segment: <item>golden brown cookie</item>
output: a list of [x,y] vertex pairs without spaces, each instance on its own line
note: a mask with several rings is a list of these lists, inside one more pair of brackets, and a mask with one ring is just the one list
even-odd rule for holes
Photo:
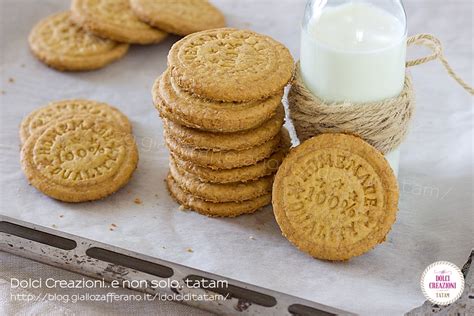
[[141,20],[155,27],[175,34],[184,36],[196,32],[211,29],[224,27],[226,23],[225,18],[219,10],[206,0],[130,0],[131,5],[134,12]]
[[328,260],[346,260],[365,253],[384,241],[396,218],[399,194],[397,182],[392,170],[382,154],[370,145],[358,137],[342,134],[323,134],[309,140],[290,152],[277,173],[273,189],[273,204],[275,216],[284,236],[300,249],[316,258]]
[[168,135],[177,141],[185,145],[200,149],[206,149],[214,151],[237,150],[243,150],[260,145],[268,141],[277,135],[280,131],[284,123],[285,115],[283,104],[277,111],[276,115],[259,127],[252,130],[232,133],[216,133],[203,131],[186,127],[163,118],[164,126],[167,131]]
[[228,28],[224,28],[195,33],[177,42],[172,48],[168,56],[168,63],[171,69],[171,74],[180,87],[205,99],[232,102],[240,102],[263,99],[281,92],[293,76],[294,62],[289,50],[283,45],[269,37],[251,31]]
[[103,67],[119,59],[125,55],[128,50],[129,45],[97,37],[91,34],[86,32],[72,22],[70,11],[67,12],[57,13],[42,20],[34,27],[29,36],[29,44],[32,51],[37,58],[49,66],[62,71],[82,71],[98,69]]
[[241,215],[253,213],[266,206],[271,203],[271,194],[267,194],[254,199],[241,202],[214,203],[203,200],[193,196],[189,193],[179,187],[170,174],[166,180],[169,192],[174,199],[180,204],[185,207],[193,210],[201,214],[211,217],[236,217]]
[[272,192],[273,176],[269,176],[244,183],[241,182],[221,184],[217,183],[208,183],[202,182],[196,177],[182,169],[171,159],[170,162],[170,173],[180,187],[194,196],[207,201],[216,203],[231,202],[239,202],[253,199]]
[[22,145],[27,139],[27,138],[37,130],[43,128],[48,124],[54,121],[70,118],[86,116],[87,117],[93,117],[114,123],[120,127],[125,133],[131,133],[132,127],[127,117],[121,112],[118,109],[107,104],[89,100],[79,99],[75,99],[73,100],[65,100],[53,102],[29,114],[22,122],[20,128],[20,138]]
[[281,133],[276,136],[262,145],[256,146],[246,150],[238,151],[233,150],[216,152],[210,150],[196,149],[192,147],[183,145],[179,143],[168,135],[165,129],[164,134],[166,144],[173,154],[183,160],[187,160],[201,166],[213,169],[229,169],[242,167],[252,165],[269,157],[278,149],[281,138]]
[[167,37],[167,33],[152,27],[138,19],[130,7],[129,0],[73,0],[71,8],[72,14],[72,20],[87,31],[92,33],[97,36],[120,42],[135,44],[149,44],[158,43],[162,41]]
[[245,102],[246,103],[223,102],[202,99],[181,89],[176,83],[170,75],[170,71],[166,70],[162,76],[157,79],[152,90],[154,102],[162,117],[166,118],[182,125],[192,128],[200,129],[206,131],[227,133],[253,129],[261,125],[273,116],[280,105],[283,95],[283,91],[280,91],[276,94],[264,100]]
[[121,130],[115,124],[93,118],[73,118],[49,124],[44,130],[39,130],[28,138],[21,151],[21,162],[23,170],[29,182],[40,191],[57,200],[68,202],[81,202],[101,199],[117,191],[128,182],[137,166],[138,160],[138,151],[132,135]]
[[219,183],[227,183],[252,181],[276,173],[284,158],[288,152],[291,145],[291,140],[287,131],[285,130],[279,149],[272,156],[253,165],[239,168],[223,170],[215,170],[208,168],[202,167],[191,162],[183,160],[174,155],[172,159],[178,166],[180,168],[192,174],[202,182]]

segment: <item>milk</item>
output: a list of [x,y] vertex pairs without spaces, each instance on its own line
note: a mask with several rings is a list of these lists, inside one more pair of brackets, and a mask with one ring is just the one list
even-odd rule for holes
[[[313,94],[328,102],[339,102],[348,101],[353,103],[374,102],[398,96],[403,89],[405,77],[406,45],[406,33],[405,26],[392,14],[371,4],[360,2],[351,2],[337,7],[326,7],[322,12],[314,13],[307,26],[302,30],[301,51],[301,73],[306,86],[310,89]],[[395,172],[398,173],[399,157],[399,149],[386,156]]]

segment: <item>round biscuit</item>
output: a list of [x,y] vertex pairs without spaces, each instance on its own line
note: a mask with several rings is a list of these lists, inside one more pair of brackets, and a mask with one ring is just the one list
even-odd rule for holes
[[167,33],[158,29],[152,27],[138,19],[131,9],[129,0],[73,0],[71,6],[72,16],[72,20],[87,31],[97,36],[120,42],[135,44],[153,44],[161,42],[167,37]]
[[264,99],[281,92],[292,78],[294,67],[294,61],[289,51],[285,46],[271,38],[251,31],[228,28],[223,28],[194,33],[174,44],[168,55],[168,64],[171,70],[171,75],[181,88],[205,99],[230,102],[243,102]]
[[266,194],[255,199],[241,202],[213,203],[195,197],[179,187],[170,174],[166,180],[167,186],[171,196],[182,206],[193,210],[203,215],[211,217],[235,217],[253,213],[270,204],[271,202],[271,194]]
[[131,7],[135,14],[143,21],[155,27],[174,34],[185,36],[192,33],[205,30],[224,27],[226,23],[224,15],[214,6],[206,0],[130,0]]
[[284,236],[301,250],[316,258],[328,260],[346,260],[365,253],[384,241],[396,219],[399,194],[397,181],[390,166],[382,154],[359,137],[343,134],[323,134],[310,139],[291,151],[276,174],[273,190],[273,206],[275,216]]
[[52,122],[64,119],[78,117],[82,116],[93,117],[114,123],[125,132],[130,133],[132,132],[132,128],[131,124],[126,116],[116,108],[105,103],[90,100],[80,99],[71,99],[52,102],[45,106],[40,108],[26,116],[21,123],[20,128],[20,139],[22,144],[27,140],[29,136],[39,129],[43,128]]
[[168,68],[161,77],[156,80],[152,90],[154,103],[161,116],[186,127],[198,129],[205,131],[221,133],[230,133],[248,130],[256,128],[268,120],[273,116],[280,105],[283,95],[283,90],[277,93],[264,100],[260,100],[241,103],[231,102],[220,102],[199,98],[192,94],[185,91],[179,87],[171,76]]
[[71,13],[68,11],[55,14],[45,18],[35,25],[30,34],[28,40],[31,50],[38,59],[47,65],[61,71],[85,71],[99,69],[123,57],[128,51],[129,45],[98,37],[85,31],[71,21]]
[[28,138],[21,151],[21,162],[22,168],[30,184],[45,194],[60,201],[76,203],[101,199],[115,192],[128,183],[138,164],[138,150],[132,135],[121,130],[114,124],[95,118],[72,118],[50,124],[44,130],[39,130]]

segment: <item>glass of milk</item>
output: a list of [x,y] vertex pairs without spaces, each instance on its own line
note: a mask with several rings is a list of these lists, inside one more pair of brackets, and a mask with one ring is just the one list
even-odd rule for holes
[[[300,60],[302,77],[307,88],[315,95],[329,103],[347,101],[353,103],[375,102],[398,96],[403,90],[405,78],[407,28],[406,15],[401,0],[310,0],[307,5],[303,24],[301,42],[301,55]],[[394,171],[398,174],[400,153],[398,149],[386,155]]]

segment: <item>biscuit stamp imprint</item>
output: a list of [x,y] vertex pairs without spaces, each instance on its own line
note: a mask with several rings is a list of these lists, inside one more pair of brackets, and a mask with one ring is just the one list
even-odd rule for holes
[[131,133],[132,128],[128,118],[117,109],[107,104],[94,101],[77,99],[78,100],[64,100],[50,103],[47,105],[31,113],[21,122],[20,133],[21,142],[24,143],[31,134],[38,130],[43,128],[50,123],[57,120],[81,116],[89,117],[92,116],[106,121],[113,122],[125,132]]
[[49,126],[45,130],[32,135],[28,140],[22,150],[22,166],[31,184],[46,194],[56,199],[68,202],[79,202],[100,199],[116,191],[127,183],[136,167],[138,159],[137,149],[132,136],[119,130],[115,125],[102,121],[91,119],[68,119]]
[[29,43],[32,51],[38,59],[51,67],[64,71],[81,71],[98,69],[124,56],[128,50],[129,45],[98,37],[86,32],[72,22],[71,16],[71,12],[61,12],[48,17],[39,22],[33,29],[29,36]]
[[[369,250],[379,243],[383,242],[395,219],[398,197],[398,189],[393,174],[384,169],[384,157],[375,155],[366,160],[368,154],[363,152],[355,153],[351,150],[356,147],[333,146],[329,148],[313,148],[305,153],[298,152],[294,155],[290,154],[285,166],[278,173],[274,191],[274,202],[276,216],[284,234],[300,248],[317,258],[332,260],[345,260],[363,253]],[[356,140],[353,136],[343,135],[342,138],[347,138],[351,141]],[[334,140],[329,139],[327,143],[320,139],[322,147]]]
[[287,48],[269,37],[249,31],[226,28],[201,32],[190,35],[180,41],[173,46],[168,56],[168,61],[172,71],[172,75],[176,80],[179,86],[204,98],[221,101],[240,102],[262,99],[282,91],[292,77],[294,65],[293,59]]

